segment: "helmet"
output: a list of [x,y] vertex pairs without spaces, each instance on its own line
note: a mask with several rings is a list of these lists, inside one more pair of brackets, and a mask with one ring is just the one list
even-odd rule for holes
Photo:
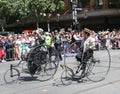
[[36,31],[36,33],[39,33],[45,31],[41,28],[38,28]]

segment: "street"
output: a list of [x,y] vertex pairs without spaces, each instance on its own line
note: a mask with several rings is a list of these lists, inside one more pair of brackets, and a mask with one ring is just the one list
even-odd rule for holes
[[[31,79],[30,75],[22,73],[21,76],[23,79],[15,83],[10,84],[6,84],[4,81],[3,76],[6,70],[9,69],[11,63],[14,64],[14,63],[18,63],[18,61],[14,61],[10,62],[0,63],[0,94],[119,94],[120,90],[120,56],[120,50],[110,50],[111,58],[111,67],[109,72],[105,79],[105,80],[98,82],[84,81],[80,83],[76,82],[74,82],[70,85],[66,86],[62,85],[60,78],[61,76],[62,71],[63,71],[61,67],[58,68],[58,70],[53,79],[49,80],[50,81],[41,82],[36,79]],[[61,64],[64,62],[62,61],[59,63]]]

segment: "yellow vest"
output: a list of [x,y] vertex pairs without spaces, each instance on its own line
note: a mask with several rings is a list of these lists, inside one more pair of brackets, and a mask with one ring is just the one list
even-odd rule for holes
[[51,37],[48,37],[48,35],[45,39],[45,43],[47,46],[51,46],[52,42],[52,41]]

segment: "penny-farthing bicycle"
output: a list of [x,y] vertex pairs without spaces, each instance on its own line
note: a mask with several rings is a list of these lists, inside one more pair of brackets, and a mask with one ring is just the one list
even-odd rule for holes
[[[67,52],[64,53],[64,59],[65,57],[64,65],[62,66],[64,69],[63,73],[61,75],[61,81],[63,85],[69,85],[73,82],[72,81],[77,79],[78,80],[83,79],[85,77],[89,79],[91,81],[96,82],[104,80],[110,69],[111,59],[109,51],[105,45],[102,41],[103,40],[96,40],[98,41],[94,41],[95,46],[93,47],[95,47],[93,51],[93,55],[89,58],[86,64],[86,68],[84,70],[83,67],[83,59],[80,61],[79,62],[76,58],[77,53],[79,53],[80,49],[79,42],[75,42],[70,45],[67,49]],[[82,57],[84,54],[85,53],[82,53]]]

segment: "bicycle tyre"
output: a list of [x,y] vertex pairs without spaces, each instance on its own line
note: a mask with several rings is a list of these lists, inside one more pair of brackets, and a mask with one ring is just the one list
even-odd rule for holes
[[37,75],[38,73],[38,77],[36,78],[40,79],[38,80],[42,82],[45,81],[52,79],[55,74],[57,70],[56,64],[53,62],[49,62],[51,63],[47,63],[40,66],[42,66],[40,71],[36,72]]
[[19,67],[21,65],[23,60],[20,60],[18,64]]
[[[87,62],[87,67],[86,76],[90,81],[97,82],[104,80],[108,73],[110,69],[111,61],[110,53],[106,46],[102,43],[101,44],[101,48],[97,49],[99,50],[94,50],[94,53],[92,58],[88,60],[90,61]],[[95,41],[96,43],[94,44],[97,44],[99,42],[100,44],[100,41]]]
[[22,61],[22,71],[25,73],[29,73],[28,67],[28,63],[26,61]]
[[61,75],[61,81],[63,85],[67,86],[72,84],[73,76],[74,73],[69,69],[68,68],[64,70]]
[[20,74],[18,70],[14,68],[12,68],[13,77],[9,74],[11,74],[11,69],[9,69],[5,72],[4,76],[4,80],[6,84],[10,84],[17,81],[19,78]]

